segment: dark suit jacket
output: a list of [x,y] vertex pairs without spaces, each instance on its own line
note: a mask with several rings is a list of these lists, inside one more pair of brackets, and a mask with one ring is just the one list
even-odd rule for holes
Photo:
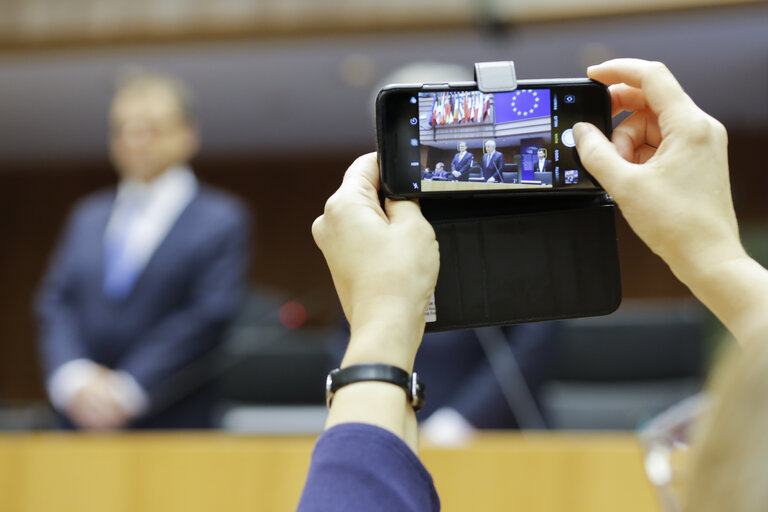
[[544,169],[540,169],[539,164],[539,160],[537,159],[534,163],[534,172],[552,172],[553,170],[552,160],[545,160],[544,167]]
[[460,158],[461,153],[457,152],[452,161],[451,168],[452,171],[457,171],[461,173],[461,177],[455,178],[459,181],[468,181],[469,177],[469,169],[473,158],[471,153],[465,152],[464,158]]
[[[476,428],[495,429],[518,428],[518,419],[506,400],[503,389],[492,368],[474,330],[461,330],[425,334],[413,368],[428,387],[428,399],[418,416],[419,422],[427,419],[433,412],[442,407],[450,407],[456,410]],[[516,325],[503,328],[503,332],[516,360],[529,391],[538,405],[541,388],[551,377],[554,370],[559,346],[557,323],[547,322]],[[513,374],[505,368],[509,362],[503,361],[506,376]]]
[[224,330],[238,311],[243,297],[247,259],[248,225],[245,210],[230,196],[201,186],[196,196],[182,212],[137,279],[130,294],[122,299],[108,299],[103,292],[103,237],[115,198],[114,192],[96,194],[79,203],[72,214],[39,294],[37,306],[41,330],[40,349],[47,376],[66,362],[78,358],[86,358],[111,368],[129,372],[150,395],[150,412],[134,421],[133,427],[164,428],[203,428],[211,425],[211,413],[216,398],[210,387],[185,386],[195,391],[174,389],[180,371],[209,354],[219,343]]
[[503,182],[503,177],[502,172],[504,164],[504,160],[503,155],[497,151],[493,153],[492,157],[488,162],[487,155],[483,155],[481,162],[481,167],[484,180],[487,180],[493,176],[497,182]]

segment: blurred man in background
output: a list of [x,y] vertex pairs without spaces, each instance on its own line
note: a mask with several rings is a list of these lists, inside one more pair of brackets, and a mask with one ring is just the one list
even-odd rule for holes
[[246,212],[234,198],[200,185],[187,163],[197,151],[199,141],[190,93],[185,85],[173,77],[159,74],[137,74],[119,83],[110,111],[110,152],[121,181],[116,190],[104,191],[86,198],[74,208],[41,289],[37,306],[40,322],[40,349],[45,369],[49,396],[67,427],[92,429],[137,428],[203,428],[211,426],[216,394],[212,387],[203,383],[210,352],[218,345],[223,331],[239,310],[245,281],[248,231]]

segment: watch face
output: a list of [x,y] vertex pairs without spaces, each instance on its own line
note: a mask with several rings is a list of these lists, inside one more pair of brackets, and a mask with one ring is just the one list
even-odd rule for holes
[[333,377],[336,372],[338,372],[338,368],[329,373],[326,379],[326,387],[325,385],[326,393],[326,406],[330,408],[333,396],[332,386],[333,382]]

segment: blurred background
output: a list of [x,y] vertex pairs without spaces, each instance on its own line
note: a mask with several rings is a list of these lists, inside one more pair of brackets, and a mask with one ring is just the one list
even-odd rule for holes
[[[768,139],[768,3],[715,0],[612,1],[392,0],[387,2],[336,0],[151,0],[0,0],[0,428],[45,428],[51,425],[36,348],[32,301],[70,208],[82,196],[117,182],[107,154],[108,112],[116,74],[133,65],[173,73],[189,83],[197,97],[203,147],[192,164],[200,179],[241,197],[255,220],[249,281],[253,296],[229,335],[217,367],[231,404],[263,407],[255,415],[249,407],[230,407],[222,412],[222,425],[234,429],[284,429],[285,409],[277,427],[266,420],[270,408],[299,403],[286,423],[312,431],[322,408],[324,374],[335,363],[325,348],[337,338],[340,313],[330,277],[309,228],[351,161],[359,154],[375,150],[373,91],[390,73],[409,63],[426,61],[457,64],[470,70],[474,61],[515,60],[518,78],[580,77],[587,66],[618,56],[664,61],[696,103],[727,126],[735,206],[749,250],[764,263],[768,254],[768,167],[764,154]],[[723,334],[663,263],[637,239],[619,215],[617,221],[625,305],[611,317],[565,322],[560,363],[545,394],[554,426],[564,428],[631,428],[644,418],[698,388],[714,341]],[[288,363],[295,386],[279,389],[274,383]],[[597,412],[584,408],[595,403],[608,404]]]

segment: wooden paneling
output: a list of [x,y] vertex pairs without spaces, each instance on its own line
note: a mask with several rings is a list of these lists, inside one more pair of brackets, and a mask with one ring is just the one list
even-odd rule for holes
[[418,30],[464,28],[475,26],[499,27],[508,24],[614,15],[631,14],[755,3],[760,0],[650,0],[640,3],[629,0],[584,0],[577,2],[566,0],[535,1],[473,0],[390,0],[386,2],[371,0],[289,0],[224,0],[217,2],[202,0],[72,0],[65,2],[54,0],[0,0],[0,48],[14,48],[137,41],[173,41],[206,38],[284,36],[305,36],[309,34],[370,32],[376,30]]
[[[281,512],[295,509],[309,464],[314,437],[241,437],[199,434],[94,436],[60,435],[0,436],[0,509],[12,512],[129,512],[262,511]],[[422,457],[433,476],[445,512],[486,511],[566,512],[573,511],[608,512],[650,512],[659,510],[651,487],[644,478],[640,448],[632,435],[531,435],[485,433],[466,448],[451,450],[424,447]]]

